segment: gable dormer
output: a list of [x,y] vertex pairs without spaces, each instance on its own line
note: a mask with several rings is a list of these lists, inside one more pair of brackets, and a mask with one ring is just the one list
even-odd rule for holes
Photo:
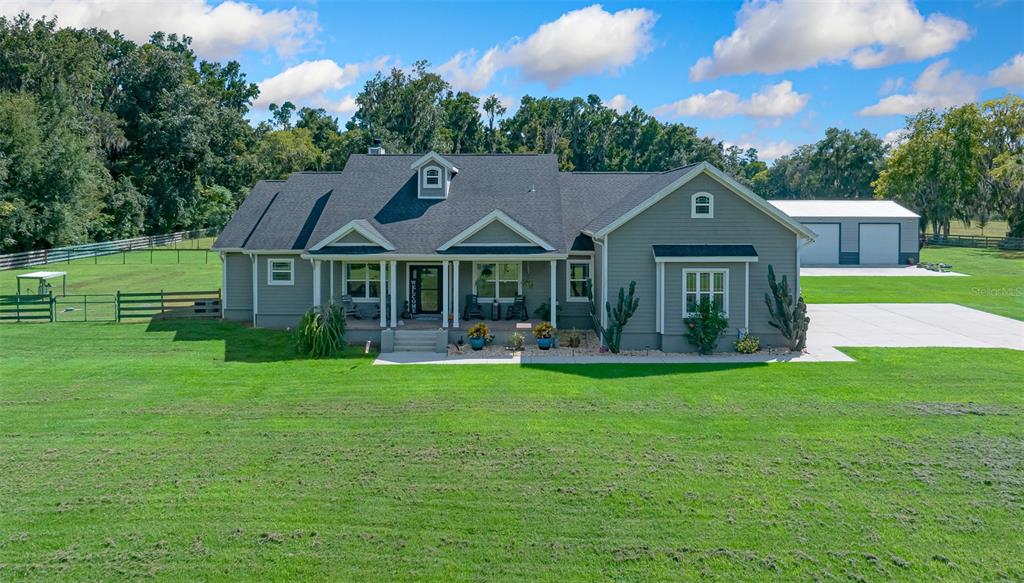
[[423,199],[444,199],[448,197],[452,180],[458,172],[457,168],[447,160],[435,152],[430,152],[411,164],[411,169],[417,173],[417,197]]

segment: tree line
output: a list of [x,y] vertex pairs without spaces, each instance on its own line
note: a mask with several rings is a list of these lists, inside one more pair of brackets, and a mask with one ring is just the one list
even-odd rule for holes
[[951,220],[986,221],[996,216],[1008,218],[1013,232],[1024,230],[1024,161],[1024,104],[1016,97],[939,112],[925,111],[908,119],[904,137],[892,148],[871,132],[829,128],[819,142],[802,146],[768,166],[754,149],[729,146],[685,124],[661,122],[637,106],[621,113],[604,105],[600,97],[523,97],[512,114],[497,96],[483,98],[455,90],[425,62],[376,74],[355,97],[356,111],[344,125],[323,108],[297,107],[291,102],[270,105],[270,118],[253,126],[247,117],[259,91],[236,62],[218,63],[197,59],[188,38],[158,33],[141,45],[104,30],[60,29],[55,21],[24,16],[0,20],[0,251],[13,251],[223,225],[257,179],[281,178],[300,170],[342,170],[350,154],[364,151],[377,138],[389,152],[548,153],[556,155],[561,169],[585,171],[660,171],[703,160],[718,166],[765,198],[894,198],[919,212],[930,223],[947,230]]

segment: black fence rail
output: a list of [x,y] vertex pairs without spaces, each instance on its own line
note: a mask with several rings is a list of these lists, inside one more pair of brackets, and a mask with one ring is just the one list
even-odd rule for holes
[[925,241],[928,245],[951,246],[979,248],[985,248],[1009,250],[1024,250],[1024,238],[1014,237],[994,237],[967,235],[947,235],[931,233],[926,236]]
[[117,318],[117,299],[116,294],[74,294],[54,296],[54,321],[59,322],[114,322]]
[[52,294],[45,295],[0,295],[0,321],[19,322],[54,322],[54,298]]
[[134,318],[215,318],[221,316],[221,290],[214,291],[146,292],[117,292],[116,297],[117,313],[116,317],[117,321]]
[[[73,260],[91,258],[95,259],[101,256],[162,247],[170,245],[178,245],[183,242],[217,235],[217,229],[204,229],[104,242],[0,255],[0,270],[43,265],[54,263],[69,263]],[[175,248],[166,251],[179,251]]]

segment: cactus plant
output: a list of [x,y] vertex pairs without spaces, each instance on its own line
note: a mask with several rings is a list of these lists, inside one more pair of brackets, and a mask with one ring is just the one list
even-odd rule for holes
[[605,309],[608,316],[609,324],[606,328],[602,326],[597,315],[597,310],[594,300],[591,286],[587,284],[587,295],[589,302],[591,317],[595,330],[600,336],[605,346],[613,353],[619,353],[622,331],[639,306],[639,299],[635,295],[636,281],[631,281],[628,288],[628,293],[624,288],[619,289],[617,306],[613,309],[610,302],[605,301]]
[[794,302],[785,274],[780,282],[776,281],[775,275],[772,265],[768,265],[768,279],[771,293],[765,293],[765,300],[770,315],[769,324],[778,330],[787,340],[791,351],[802,351],[806,346],[807,331],[810,319],[807,315],[807,307],[801,295]]

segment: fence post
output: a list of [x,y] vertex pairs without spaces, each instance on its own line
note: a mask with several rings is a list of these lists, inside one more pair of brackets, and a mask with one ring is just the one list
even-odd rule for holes
[[55,299],[51,290],[49,293],[50,323],[52,323],[56,320],[55,311]]
[[16,317],[15,319],[16,323],[20,323],[21,322],[20,317],[20,299],[21,295],[19,294],[15,296],[16,313]]
[[165,312],[164,291],[165,290],[161,289],[160,294],[160,306],[161,314],[162,316]]
[[180,249],[178,249],[176,250],[177,256],[177,263],[180,264]]
[[115,322],[120,322],[121,317],[120,316],[120,295],[121,293],[119,289],[115,292],[115,302],[114,306],[115,314]]

